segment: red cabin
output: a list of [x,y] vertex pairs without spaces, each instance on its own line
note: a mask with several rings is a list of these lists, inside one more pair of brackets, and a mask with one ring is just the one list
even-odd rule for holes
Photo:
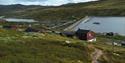
[[89,30],[78,29],[76,32],[76,36],[81,40],[86,40],[90,42],[96,41],[96,37],[94,32]]

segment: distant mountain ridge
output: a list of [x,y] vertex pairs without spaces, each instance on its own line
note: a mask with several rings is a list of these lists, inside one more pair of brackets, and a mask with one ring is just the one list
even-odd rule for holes
[[40,9],[51,7],[53,6],[47,6],[33,5],[24,5],[18,4],[14,4],[12,5],[0,5],[0,15],[5,15],[5,16],[9,14],[11,14],[22,11],[30,9],[42,8]]
[[72,3],[59,6],[36,6],[34,5],[28,6],[17,4],[18,5],[13,5],[1,6],[0,4],[0,9],[3,9],[1,10],[0,11],[1,12],[0,15],[5,15],[9,17],[16,17],[31,18],[37,19],[42,21],[43,20],[58,20],[56,21],[63,20],[69,20],[80,19],[87,15],[90,16],[125,16],[125,0],[102,0],[98,1],[83,3]]

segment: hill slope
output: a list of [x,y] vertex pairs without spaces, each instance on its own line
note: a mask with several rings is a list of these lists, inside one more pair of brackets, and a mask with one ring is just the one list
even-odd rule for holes
[[[89,50],[86,45],[83,45],[86,43],[81,43],[81,41],[79,40],[72,39],[60,36],[54,34],[50,34],[34,33],[27,33],[14,31],[6,30],[1,30],[0,35],[0,62],[3,63],[89,63],[91,62],[91,58],[87,55],[89,55]],[[68,44],[64,41],[68,40],[72,42],[69,44]]]
[[73,4],[73,3],[60,6],[54,7],[44,7],[44,9],[41,7],[36,7],[35,9],[31,9],[34,7],[27,9],[19,10],[16,12],[12,12],[8,15],[13,16],[17,16],[17,15],[21,17],[28,17],[40,20],[68,20],[79,19],[87,15],[94,16],[92,15],[97,16],[125,16],[125,6],[124,8],[125,4],[125,0],[100,0],[102,1],[89,2],[85,3],[81,3]]
[[[125,48],[121,47],[119,47],[115,46],[113,54],[112,51],[112,47],[111,45],[107,45],[106,42],[109,42],[109,39],[105,38],[100,38],[102,37],[97,38],[97,42],[91,43],[87,43],[86,41],[82,41],[75,38],[73,39],[51,33],[44,33],[46,34],[40,33],[32,33],[20,32],[9,30],[5,30],[1,29],[0,34],[0,62],[3,63],[92,63],[92,60],[96,60],[100,62],[98,63],[123,63],[125,62],[124,57],[125,59]],[[100,55],[99,51],[104,54],[102,54]],[[65,42],[67,41],[70,41],[70,43]],[[94,51],[95,47],[97,49]],[[92,57],[90,56],[93,55]],[[99,53],[99,57],[98,55]],[[99,58],[96,58],[97,57]],[[95,58],[97,59],[94,59]]]

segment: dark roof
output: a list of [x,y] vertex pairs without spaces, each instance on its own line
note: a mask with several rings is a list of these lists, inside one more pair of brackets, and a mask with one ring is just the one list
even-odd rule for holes
[[5,21],[7,20],[1,19],[0,20],[1,21]]
[[125,41],[123,41],[122,44],[125,44]]
[[30,27],[29,27],[24,31],[27,32],[38,32],[39,30],[34,29]]
[[65,31],[61,33],[64,33],[62,34],[74,35],[76,33],[74,32]]
[[90,30],[78,29],[76,32],[76,33],[80,33],[85,34],[89,32],[90,32]]

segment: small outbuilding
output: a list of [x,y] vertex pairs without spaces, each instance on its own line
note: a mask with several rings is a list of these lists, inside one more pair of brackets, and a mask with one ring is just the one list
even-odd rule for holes
[[114,33],[112,32],[108,32],[110,33],[106,33],[106,36],[114,36]]
[[1,19],[0,18],[0,23],[5,23],[6,21],[7,20]]
[[29,27],[24,31],[27,32],[39,32],[39,30],[34,29],[30,27]]
[[61,32],[60,35],[62,35],[73,38],[75,36],[75,32],[65,31],[63,32]]
[[86,40],[90,42],[96,41],[96,37],[94,32],[89,30],[78,29],[76,32],[76,37],[77,37],[81,40]]
[[120,44],[123,46],[125,46],[125,41],[124,41]]
[[17,28],[17,26],[15,25],[5,25],[1,28],[7,29],[11,29],[16,30]]

